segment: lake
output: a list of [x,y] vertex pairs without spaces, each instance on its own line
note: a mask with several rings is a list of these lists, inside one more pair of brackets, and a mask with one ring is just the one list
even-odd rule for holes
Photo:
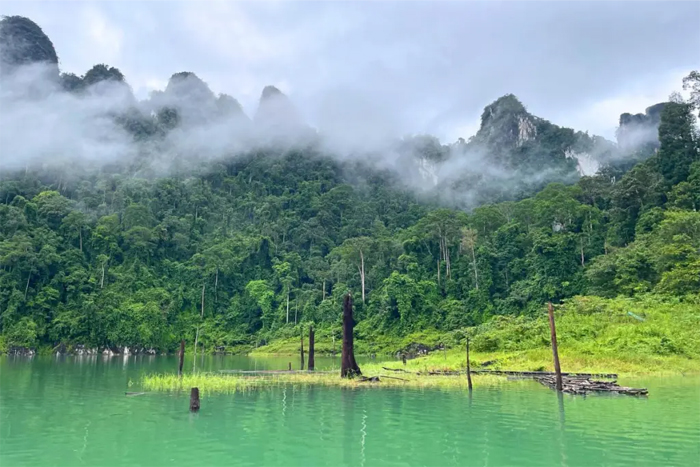
[[[533,381],[516,381],[490,388],[476,386],[472,395],[460,390],[443,390],[304,388],[273,388],[229,395],[203,395],[201,411],[195,415],[188,412],[189,394],[148,394],[127,398],[125,391],[138,391],[138,386],[127,388],[128,380],[138,381],[143,373],[176,370],[176,357],[54,357],[16,358],[0,356],[0,465],[5,466],[322,466],[529,466],[698,465],[700,457],[700,377],[622,379],[620,384],[649,387],[649,398],[604,395],[584,396],[559,395]],[[297,368],[296,358],[256,358],[227,356],[198,358],[197,369],[286,369],[288,360]],[[337,367],[340,362],[317,357],[317,369]],[[192,359],[187,360],[185,369],[192,370]]]

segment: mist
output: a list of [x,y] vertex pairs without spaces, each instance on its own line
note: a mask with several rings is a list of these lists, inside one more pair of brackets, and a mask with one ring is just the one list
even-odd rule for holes
[[[106,165],[138,166],[138,176],[169,176],[174,170],[198,172],[212,162],[232,160],[242,155],[263,151],[268,154],[282,154],[293,149],[307,149],[342,162],[359,162],[394,174],[404,187],[419,194],[438,194],[442,202],[468,207],[478,204],[480,191],[506,191],[522,185],[542,184],[551,181],[574,182],[572,175],[555,168],[531,171],[504,166],[486,147],[464,142],[442,142],[430,135],[401,135],[400,117],[362,91],[346,87],[315,100],[320,102],[315,126],[308,124],[288,97],[270,85],[263,89],[258,107],[251,119],[233,97],[215,93],[193,73],[174,74],[165,89],[152,92],[148,99],[137,100],[126,81],[103,80],[76,91],[65,90],[52,64],[36,63],[17,67],[9,73],[3,73],[0,85],[0,141],[2,145],[0,174],[36,168],[69,173],[102,169]],[[586,153],[584,162],[587,171],[599,168],[598,154]],[[566,157],[577,159],[583,154],[569,152]]]

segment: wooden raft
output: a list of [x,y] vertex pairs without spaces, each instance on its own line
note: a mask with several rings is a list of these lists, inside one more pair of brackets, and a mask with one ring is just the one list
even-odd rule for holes
[[[591,380],[590,377],[575,377],[563,376],[563,386],[562,391],[566,393],[575,394],[586,394],[589,392],[607,392],[615,394],[621,394],[637,396],[648,395],[648,390],[645,388],[634,388],[619,386],[616,381],[607,381]],[[544,375],[533,377],[540,383],[553,389],[556,387],[556,380],[555,376]]]

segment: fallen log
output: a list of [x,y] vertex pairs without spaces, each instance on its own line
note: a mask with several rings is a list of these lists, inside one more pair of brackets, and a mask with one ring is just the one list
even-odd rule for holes
[[378,376],[366,377],[367,376],[362,376],[358,378],[359,383],[360,382],[380,382],[380,380]]
[[396,377],[385,375],[381,375],[381,377],[386,378],[394,379],[404,381],[408,381],[407,379]]
[[264,374],[327,374],[334,374],[338,372],[334,371],[326,371],[304,370],[218,370],[219,373],[234,374],[247,374],[251,375]]
[[389,371],[399,372],[408,373],[413,373],[404,369],[395,369],[386,367],[382,367],[382,369]]
[[[555,376],[555,372],[535,371],[522,371],[500,370],[471,370],[471,374],[493,374],[497,375],[520,376],[534,377],[543,376]],[[561,376],[573,377],[592,378],[590,377],[605,378],[616,378],[619,376],[614,373],[586,373],[562,372]]]
[[[619,386],[616,381],[602,381],[579,377],[574,378],[562,376],[562,392],[573,394],[586,394],[590,392],[605,392],[637,396],[649,394],[647,388],[634,388]],[[557,388],[557,381],[555,376],[548,375],[544,376],[536,376],[535,380],[546,386],[553,388]]]

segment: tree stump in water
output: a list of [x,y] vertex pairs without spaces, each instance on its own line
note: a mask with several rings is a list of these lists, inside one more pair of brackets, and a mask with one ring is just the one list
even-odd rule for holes
[[300,365],[300,369],[304,371],[305,357],[304,359],[303,332],[303,327],[302,327],[300,335],[300,350],[301,354]]
[[179,357],[178,376],[181,377],[183,368],[185,349],[185,340],[183,339],[180,344]]
[[309,347],[308,366],[308,370],[313,371],[315,368],[314,354],[315,336],[313,326],[310,326],[309,333]]
[[554,364],[555,370],[555,384],[557,391],[562,391],[563,386],[560,363],[559,358],[558,352],[556,331],[552,303],[548,301],[548,315],[550,327],[551,335],[551,344],[553,355]]
[[190,403],[190,410],[191,412],[195,412],[199,411],[200,407],[200,403],[199,390],[198,388],[191,388]]
[[343,338],[341,364],[341,377],[347,378],[361,375],[361,371],[355,359],[354,354],[353,331],[354,325],[351,293],[347,293],[344,298],[343,309]]

